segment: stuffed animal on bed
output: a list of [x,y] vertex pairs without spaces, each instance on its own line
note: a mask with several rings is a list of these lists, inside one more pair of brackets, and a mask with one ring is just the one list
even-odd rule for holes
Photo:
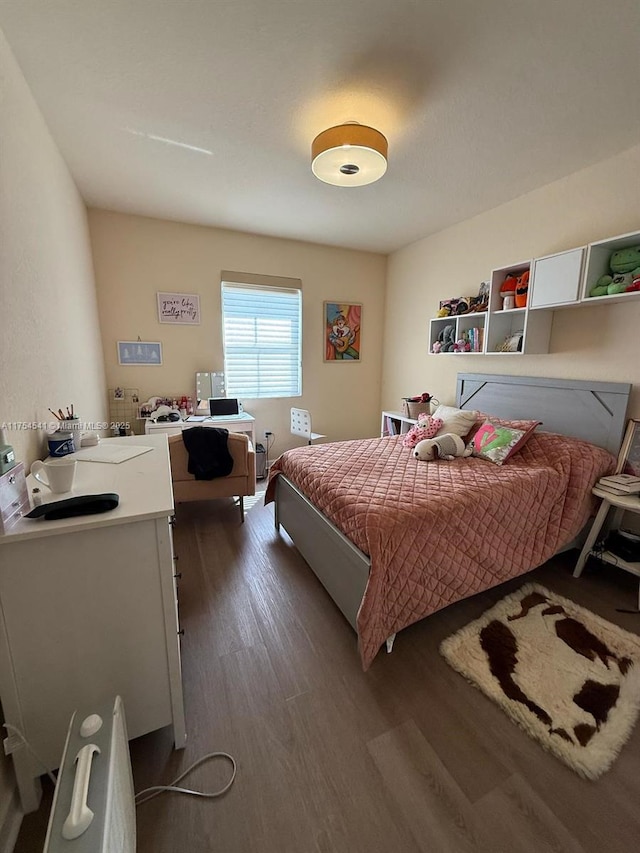
[[418,421],[404,436],[402,442],[403,447],[413,448],[422,440],[435,437],[439,430],[443,426],[443,422],[440,418],[436,418],[426,414],[422,413],[418,415]]
[[425,461],[431,461],[437,458],[448,460],[452,460],[457,457],[466,457],[472,455],[472,449],[466,447],[463,439],[459,436],[452,433],[446,433],[435,438],[427,439],[420,441],[415,447],[413,453],[418,460]]

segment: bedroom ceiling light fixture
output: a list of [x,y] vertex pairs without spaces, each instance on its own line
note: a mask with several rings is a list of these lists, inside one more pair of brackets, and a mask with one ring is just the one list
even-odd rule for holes
[[312,141],[312,170],[314,175],[323,182],[337,186],[361,186],[375,182],[383,176],[387,169],[388,142],[384,135],[374,128],[354,122],[349,122],[328,129],[322,132]]

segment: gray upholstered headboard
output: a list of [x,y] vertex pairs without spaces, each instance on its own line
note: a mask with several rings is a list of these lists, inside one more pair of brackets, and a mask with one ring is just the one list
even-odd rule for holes
[[477,409],[486,413],[505,418],[536,419],[542,421],[541,430],[558,433],[583,439],[605,448],[617,456],[625,426],[628,401],[632,385],[627,383],[594,382],[533,377],[475,374],[458,374],[456,399],[458,407],[466,409]]

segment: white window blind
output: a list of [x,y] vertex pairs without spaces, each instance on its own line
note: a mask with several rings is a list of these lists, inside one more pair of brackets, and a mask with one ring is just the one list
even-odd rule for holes
[[224,362],[227,391],[228,396],[247,398],[282,397],[301,395],[301,289],[242,284],[222,281],[222,295]]

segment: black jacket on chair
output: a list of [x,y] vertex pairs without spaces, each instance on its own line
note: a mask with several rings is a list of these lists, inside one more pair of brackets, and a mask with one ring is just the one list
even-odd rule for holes
[[228,476],[233,468],[233,459],[227,447],[228,430],[220,428],[200,427],[191,427],[182,431],[182,437],[189,456],[188,472],[194,476],[196,480],[210,480],[215,478]]

